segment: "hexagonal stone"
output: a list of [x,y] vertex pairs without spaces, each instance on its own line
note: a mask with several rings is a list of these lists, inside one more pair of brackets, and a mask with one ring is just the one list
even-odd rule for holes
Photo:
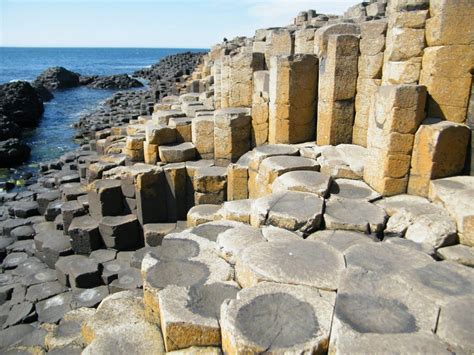
[[45,282],[56,281],[57,279],[56,271],[52,269],[46,268],[48,267],[44,264],[42,263],[38,265],[41,265],[38,271],[37,272],[33,272],[31,275],[25,276],[22,282],[25,286],[30,286],[38,284]]
[[73,288],[89,288],[101,285],[102,283],[99,265],[95,259],[91,258],[84,257],[82,258],[76,258],[72,260],[68,263],[67,268],[67,274],[70,286]]
[[37,328],[26,336],[23,337],[8,348],[5,352],[5,354],[41,354],[44,350],[44,343],[47,332],[45,329]]
[[354,245],[345,251],[345,259],[347,267],[357,267],[369,271],[380,273],[405,273],[407,269],[422,267],[434,263],[433,259],[428,255],[422,252],[393,244],[387,243],[366,243]]
[[163,237],[170,233],[176,229],[176,223],[150,223],[143,225],[143,229],[145,244],[152,247],[161,245]]
[[242,250],[251,245],[266,241],[262,234],[262,232],[259,228],[255,228],[250,226],[243,226],[229,229],[219,234],[216,241],[219,249],[220,255],[228,262],[233,265],[235,264],[237,258]]
[[38,207],[39,207],[37,202],[35,201],[15,201],[13,207],[13,212],[16,218],[27,218],[31,216],[34,216],[39,214]]
[[3,260],[2,267],[5,269],[10,269],[15,268],[22,263],[27,260],[28,256],[27,254],[22,252],[17,252],[19,253],[11,253]]
[[447,347],[432,332],[436,325],[439,308],[420,293],[406,287],[388,274],[372,272],[354,268],[348,268],[341,277],[340,287],[336,299],[336,304],[331,333],[329,352],[339,352],[343,353],[352,352],[363,353],[372,352],[375,348],[377,353],[388,353],[396,349],[405,353],[417,352],[422,353],[446,353]]
[[89,210],[92,217],[96,219],[106,216],[116,216],[122,213],[123,208],[121,184],[120,180],[105,179],[94,181],[89,187],[88,197],[89,205]]
[[38,314],[38,320],[42,323],[54,323],[58,322],[62,317],[63,319],[64,314],[71,310],[72,293],[66,292],[57,295],[53,297],[40,302],[36,304],[36,310]]
[[103,299],[109,295],[109,290],[107,286],[99,286],[95,287],[86,289],[77,289],[73,291],[73,299],[72,303],[74,308],[79,307],[96,307]]
[[138,220],[136,216],[132,214],[124,216],[107,216],[102,218],[99,225],[99,230],[105,244],[108,248],[113,248],[119,250],[130,250],[136,247],[139,243],[139,237]]
[[29,287],[25,297],[27,301],[34,303],[49,298],[58,294],[66,291],[65,287],[57,281],[49,281],[51,282],[46,282],[34,285]]
[[457,241],[457,229],[455,220],[450,216],[435,214],[428,214],[426,215],[422,215],[415,219],[411,225],[407,229],[405,233],[405,238],[414,242],[427,245],[435,249],[445,246],[454,245]]
[[231,300],[224,303],[221,308],[222,347],[225,353],[326,353],[328,345],[335,294],[331,292],[323,291],[303,286],[284,285],[269,283],[262,283],[257,286],[239,292],[236,300]]
[[377,205],[385,209],[386,213],[390,216],[392,216],[401,210],[412,207],[416,209],[421,206],[431,205],[430,201],[425,198],[419,196],[415,196],[411,195],[402,194],[400,195],[392,196],[384,198],[376,202]]
[[38,210],[41,215],[44,215],[45,212],[49,203],[59,199],[61,195],[60,194],[59,190],[50,190],[48,191],[47,191],[37,195],[37,199],[36,200],[38,204]]
[[71,244],[72,248],[76,254],[84,254],[88,255],[93,251],[99,249],[103,244],[101,236],[99,232],[99,225],[98,221],[91,217],[87,215],[85,216],[75,217],[72,221],[69,227],[68,232],[71,239]]
[[244,225],[236,222],[228,221],[213,221],[215,222],[210,222],[202,224],[190,229],[189,232],[195,235],[208,240],[212,242],[215,242],[220,234],[230,229],[242,226]]
[[324,200],[317,196],[311,193],[290,191],[286,192],[277,193],[262,197],[254,201],[251,212],[251,224],[255,227],[260,227],[264,225],[271,225],[292,231],[296,231],[303,234],[307,234],[319,228],[321,226],[324,204]]
[[333,183],[330,190],[331,199],[336,198],[348,199],[363,200],[370,202],[374,201],[381,198],[382,196],[363,181],[358,180],[342,179],[336,179]]
[[168,286],[172,285],[184,287],[207,284],[220,281],[227,281],[232,279],[234,273],[232,268],[222,259],[209,250],[201,251],[200,245],[194,240],[179,239],[165,240],[170,243],[167,247],[163,248],[161,253],[150,253],[145,256],[142,263],[142,269],[145,305],[147,312],[147,319],[154,323],[159,323],[158,295],[160,291]]
[[219,322],[221,305],[225,300],[234,298],[239,290],[235,283],[224,283],[218,282],[206,285],[194,286],[189,288],[170,286],[159,293],[159,299],[161,323],[166,349],[168,351],[187,348],[191,346],[220,346],[221,342],[221,335]]
[[337,199],[327,201],[324,216],[325,225],[327,229],[352,230],[366,233],[379,234],[383,231],[387,218],[385,211],[381,208],[364,200]]
[[131,267],[130,266],[128,262],[117,260],[110,260],[112,261],[105,262],[103,263],[102,278],[102,279],[105,284],[109,284],[114,280],[118,278],[118,276],[119,272],[127,269]]
[[42,245],[42,250],[44,254],[44,261],[50,268],[54,268],[56,263],[61,256],[65,256],[73,254],[73,252],[70,241],[69,237],[63,235],[47,239]]
[[345,266],[343,255],[334,248],[324,243],[313,241],[286,241],[266,243],[260,243],[249,246],[240,253],[235,267],[236,279],[242,287],[251,287],[263,281],[305,285],[327,290],[336,290],[338,286],[339,276]]
[[[165,350],[161,333],[158,327],[149,323],[145,319],[145,313],[143,299],[137,292],[129,291],[125,291],[110,295],[102,301],[95,314],[84,322],[82,329],[82,334],[84,340],[88,345],[82,354],[101,354],[115,352],[119,349],[127,349],[127,352],[132,353],[163,354]],[[133,327],[129,326],[133,323]]]
[[189,227],[193,227],[201,224],[217,220],[218,218],[221,207],[220,205],[208,204],[201,204],[196,206],[195,206],[190,209],[187,214],[187,222]]
[[269,157],[276,156],[297,156],[299,152],[297,147],[292,145],[282,144],[268,144],[262,145],[257,147],[253,149],[253,153],[249,163],[249,167],[253,170],[258,171],[261,162],[265,159]]
[[112,249],[99,249],[92,252],[91,251],[90,257],[96,260],[101,264],[102,264],[108,261],[114,260],[116,256],[117,252],[116,250]]
[[61,206],[61,212],[63,224],[63,229],[65,232],[65,234],[67,234],[69,226],[74,218],[79,216],[83,216],[86,212],[83,206],[77,201],[67,201],[69,202],[64,202]]
[[34,241],[32,240],[21,240],[13,243],[8,246],[7,247],[7,253],[18,252],[25,252],[28,256],[32,256],[35,254]]
[[61,209],[64,202],[58,200],[49,203],[44,214],[46,220],[49,221],[55,221],[56,218],[61,215]]
[[358,244],[371,243],[379,240],[374,237],[363,233],[351,231],[339,230],[322,230],[324,231],[319,231],[312,234],[307,237],[306,240],[318,241],[326,243],[332,246],[338,250],[342,252],[354,245]]
[[468,267],[447,261],[435,262],[407,270],[397,276],[405,286],[413,290],[417,290],[434,303],[442,306],[442,307],[462,298],[471,297],[474,286],[474,273],[472,269]]
[[34,238],[35,232],[34,228],[30,225],[25,225],[27,226],[21,226],[14,229],[10,232],[10,236],[15,239],[18,240],[25,240]]
[[194,160],[196,156],[196,149],[194,145],[190,142],[184,142],[186,143],[175,144],[177,145],[165,146],[163,145],[159,146],[159,155],[162,162],[169,163],[174,163],[185,162],[189,160]]
[[272,188],[272,192],[293,191],[306,192],[315,194],[321,197],[326,197],[332,181],[332,178],[316,171],[291,171],[279,176],[273,183]]
[[444,247],[437,250],[437,256],[444,260],[452,261],[461,264],[472,267],[474,267],[474,248],[459,244],[451,246],[447,247]]
[[141,274],[139,269],[129,267],[125,269],[118,272],[118,277],[109,284],[110,293],[114,293],[127,290],[134,290],[138,288],[141,288],[143,284]]
[[426,244],[422,244],[414,242],[413,241],[402,238],[394,237],[384,237],[383,241],[390,244],[395,244],[406,248],[415,250],[416,251],[425,253],[432,257],[435,257],[436,253],[435,249]]
[[463,352],[470,353],[474,352],[474,340],[472,336],[474,329],[474,312],[472,306],[474,300],[471,294],[471,297],[454,301],[441,308],[440,316],[438,321],[436,334],[443,340],[451,345],[451,348],[457,349],[457,352]]
[[301,236],[295,233],[282,228],[271,226],[263,226],[265,227],[261,228],[262,235],[264,239],[270,242],[277,241],[281,241],[288,240],[286,241],[297,240],[301,240]]
[[45,338],[45,345],[48,350],[59,349],[69,346],[83,346],[84,344],[82,337],[81,330],[82,323],[93,316],[95,313],[95,309],[87,308],[79,308],[66,313],[59,323],[59,325],[50,331]]
[[3,329],[20,323],[28,323],[32,322],[35,315],[34,310],[34,305],[30,302],[21,302],[13,305],[9,311],[8,316],[4,324],[3,325]]
[[2,226],[3,234],[4,236],[9,237],[12,230],[18,227],[31,224],[29,220],[21,218],[16,218],[14,219],[9,219],[3,223],[3,228]]
[[58,281],[64,286],[68,286],[70,285],[69,278],[70,269],[69,264],[76,260],[80,260],[86,258],[85,256],[77,255],[67,255],[69,256],[60,257],[56,263],[55,266],[56,273]]
[[241,200],[226,201],[218,212],[218,216],[223,219],[233,221],[245,223],[250,224],[250,217],[251,207],[254,201],[250,199],[243,199]]
[[34,327],[28,324],[23,324],[15,326],[0,331],[0,349],[4,349],[20,340],[27,335],[32,333],[35,329]]

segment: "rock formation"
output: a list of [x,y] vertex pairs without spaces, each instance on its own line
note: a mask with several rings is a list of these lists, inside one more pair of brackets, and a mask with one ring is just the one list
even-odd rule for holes
[[[2,272],[0,276],[0,347],[6,351],[108,353],[119,352],[160,354],[177,351],[194,354],[319,353],[473,353],[474,270],[474,176],[463,174],[468,155],[472,98],[466,99],[472,81],[463,80],[473,69],[472,47],[474,7],[464,2],[429,0],[405,1],[370,1],[353,6],[341,17],[317,14],[314,10],[301,12],[288,27],[258,30],[253,38],[238,38],[213,46],[191,75],[183,76],[173,92],[154,103],[151,114],[92,123],[97,127],[78,150],[41,165],[42,175],[28,190],[1,195],[0,219]],[[467,30],[456,29],[458,20]]]

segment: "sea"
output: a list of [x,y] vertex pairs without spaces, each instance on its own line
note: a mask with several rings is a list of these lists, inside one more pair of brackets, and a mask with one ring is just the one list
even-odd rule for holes
[[[163,48],[22,48],[0,47],[0,84],[18,80],[32,81],[42,72],[46,69],[53,66],[61,66],[84,75],[108,75],[125,73],[130,74],[139,69],[150,66],[166,56],[188,51],[205,51],[205,49]],[[31,148],[31,157],[25,164],[14,169],[6,169],[0,170],[0,183],[14,179],[17,185],[21,185],[22,181],[18,177],[26,172],[31,173],[35,172],[40,162],[58,158],[65,152],[74,149],[79,145],[73,139],[75,132],[73,125],[82,115],[95,108],[118,90],[96,89],[83,87],[53,92],[54,97],[51,101],[44,104],[45,111],[37,129],[23,131],[23,139]]]

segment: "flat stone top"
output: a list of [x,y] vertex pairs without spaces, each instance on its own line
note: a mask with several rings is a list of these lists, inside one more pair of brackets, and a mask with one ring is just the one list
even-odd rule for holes
[[344,260],[342,254],[334,248],[323,243],[314,241],[286,241],[254,244],[242,251],[237,261],[236,273],[239,280],[248,278],[250,273],[254,280],[306,285],[328,290],[336,290],[338,286],[339,275],[345,267]]
[[197,261],[179,260],[169,260],[167,261],[161,261],[147,271],[146,280],[151,287],[162,289],[169,285],[173,285],[185,287],[196,285],[201,285],[205,283],[210,275],[209,269],[207,265]]
[[223,344],[224,350],[228,352],[234,351],[244,353],[263,353],[267,351],[274,353],[314,353],[327,348],[335,295],[333,292],[319,291],[313,288],[301,286],[283,285],[264,282],[254,287],[240,291],[236,299],[223,304],[221,310],[221,327],[224,336],[233,339]]
[[208,166],[204,166],[197,169],[195,173],[194,178],[198,178],[210,176],[208,177],[225,177],[227,174],[227,169],[223,167]]
[[76,200],[72,200],[74,201],[69,201],[62,203],[61,208],[61,210],[62,212],[67,211],[72,211],[79,210],[83,209],[83,206]]
[[341,198],[372,201],[381,198],[381,195],[364,182],[363,181],[346,179],[336,179],[331,186],[330,193],[332,198]]
[[235,116],[233,115],[241,116],[245,116],[249,115],[250,111],[248,108],[224,108],[215,111],[215,116],[226,115],[230,115]]
[[136,216],[132,214],[128,214],[130,215],[120,216],[104,216],[100,222],[100,224],[108,226],[118,226],[126,224],[133,223],[137,222],[138,220]]
[[365,243],[372,243],[378,241],[375,237],[362,233],[353,231],[341,230],[322,230],[324,231],[319,231],[312,234],[307,237],[306,240],[320,241],[332,246],[338,250],[342,252],[354,245]]
[[191,124],[191,123],[193,120],[193,118],[187,117],[173,117],[171,118],[170,119],[169,124],[171,127],[176,126],[182,126]]
[[265,144],[267,145],[262,145],[257,147],[253,149],[254,154],[257,156],[263,156],[268,157],[278,155],[297,155],[298,153],[298,148],[292,145],[280,144]]
[[93,219],[91,216],[87,215],[84,216],[74,217],[69,227],[69,231],[77,229],[82,230],[92,230],[96,228],[98,228],[99,224],[97,220]]
[[186,116],[185,113],[179,110],[159,110],[153,112],[153,116],[160,117],[184,117]]
[[318,166],[318,164],[315,160],[298,156],[271,156],[273,157],[268,157],[263,160],[260,165],[260,169],[273,170],[282,170],[296,168],[301,168],[308,167],[312,168]]
[[160,150],[165,151],[184,150],[194,149],[195,147],[193,143],[189,142],[185,142],[183,143],[171,145],[161,145],[159,148]]
[[160,170],[160,168],[155,165],[144,164],[142,163],[138,163],[131,166],[119,166],[104,172],[103,175],[104,178],[113,179],[122,179],[127,178],[134,177],[140,174],[146,173],[151,171]]

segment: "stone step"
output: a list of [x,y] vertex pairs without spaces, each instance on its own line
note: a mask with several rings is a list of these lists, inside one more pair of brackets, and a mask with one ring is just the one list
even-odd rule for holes
[[165,163],[177,163],[184,162],[192,160],[195,160],[196,154],[196,149],[194,145],[190,142],[185,142],[180,144],[170,145],[163,145],[159,146],[159,156],[161,161]]

